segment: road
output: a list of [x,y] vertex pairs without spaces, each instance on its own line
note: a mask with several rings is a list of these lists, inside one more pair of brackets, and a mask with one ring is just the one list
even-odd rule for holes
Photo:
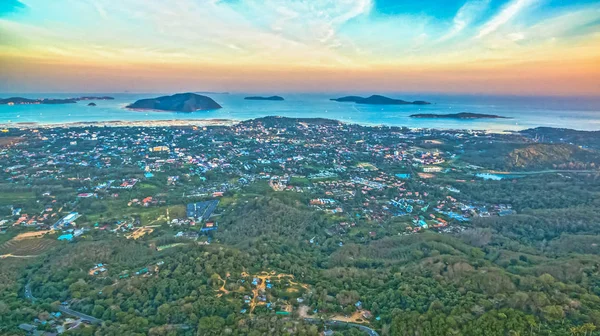
[[102,324],[103,321],[99,319],[93,317],[73,310],[69,308],[64,306],[59,306],[58,310],[65,314],[77,317],[84,321],[86,321],[92,324]]
[[363,325],[357,324],[338,321],[332,320],[323,320],[311,318],[305,318],[304,320],[309,323],[314,324],[323,323],[329,326],[341,326],[339,327],[348,326],[357,328],[360,330],[366,333],[370,336],[379,336],[379,335],[375,330],[370,328]]
[[[103,321],[99,319],[93,317],[71,309],[65,306],[60,305],[58,308],[59,311],[65,314],[77,317],[86,322],[93,324],[102,324]],[[28,282],[25,287],[24,295],[26,299],[34,303],[36,300],[32,293],[30,283]]]
[[538,174],[561,173],[596,173],[599,171],[597,170],[551,170],[529,171],[516,171],[512,172],[508,171],[501,171],[487,170],[481,172],[485,173],[501,175],[534,175]]

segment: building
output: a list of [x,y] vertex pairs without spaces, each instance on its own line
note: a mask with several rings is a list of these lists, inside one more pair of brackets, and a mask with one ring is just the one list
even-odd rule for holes
[[219,200],[213,200],[209,201],[188,204],[186,208],[186,213],[188,218],[197,222],[200,222],[204,220],[208,220],[212,214],[216,209],[219,203]]
[[426,166],[424,167],[423,168],[423,172],[430,173],[437,173],[442,172],[442,168],[441,167],[433,166]]
[[71,212],[71,213],[64,217],[58,221],[53,225],[53,229],[57,229],[61,227],[65,227],[74,223],[75,220],[81,216],[76,212]]
[[150,148],[150,151],[153,152],[158,152],[169,151],[169,148],[166,146],[157,146]]

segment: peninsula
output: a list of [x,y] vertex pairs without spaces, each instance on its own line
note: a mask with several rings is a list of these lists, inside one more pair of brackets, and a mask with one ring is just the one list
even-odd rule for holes
[[409,117],[413,118],[436,119],[462,119],[460,120],[469,119],[511,119],[506,117],[495,115],[483,114],[475,113],[461,112],[463,113],[449,114],[414,114]]
[[32,105],[49,104],[53,105],[60,104],[73,104],[79,101],[98,100],[112,100],[115,98],[106,96],[100,97],[88,97],[66,98],[57,98],[59,99],[51,98],[32,99],[20,97],[15,97],[0,99],[0,105]]
[[138,100],[134,103],[127,106],[128,109],[141,110],[171,111],[176,112],[192,112],[202,110],[213,110],[222,108],[223,107],[209,97],[192,93],[181,93],[170,96],[165,96],[154,98]]
[[413,102],[397,99],[395,99],[379,95],[373,95],[366,98],[358,96],[348,96],[335,99],[331,99],[332,101],[343,102],[353,102],[358,104],[375,105],[428,105],[432,103],[424,101],[413,101]]
[[284,99],[283,97],[277,96],[264,97],[256,96],[252,96],[250,97],[246,97],[243,99],[247,100],[251,100],[268,101],[283,101]]
[[0,105],[29,105],[52,104],[72,104],[77,102],[76,100],[71,98],[67,99],[31,99],[20,97],[10,97],[12,98],[0,99]]

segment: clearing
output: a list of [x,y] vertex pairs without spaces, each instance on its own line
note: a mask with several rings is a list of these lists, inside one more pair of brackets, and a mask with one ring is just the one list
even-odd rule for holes
[[20,240],[16,239],[13,239],[0,245],[0,255],[4,258],[12,257],[13,258],[33,257],[38,256],[57,245],[58,241],[51,239],[46,239],[43,238],[39,239],[24,239]]

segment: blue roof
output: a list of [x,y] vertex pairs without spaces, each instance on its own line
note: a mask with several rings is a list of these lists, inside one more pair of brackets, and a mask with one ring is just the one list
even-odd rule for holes
[[71,234],[65,234],[58,237],[58,240],[62,241],[66,240],[71,241],[73,239],[73,235]]

